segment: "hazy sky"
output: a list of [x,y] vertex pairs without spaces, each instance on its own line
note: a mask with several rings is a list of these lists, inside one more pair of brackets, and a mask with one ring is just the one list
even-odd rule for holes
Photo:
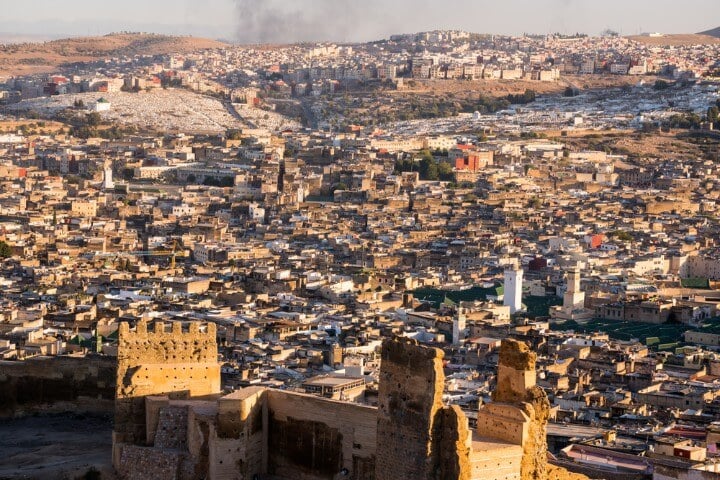
[[104,0],[27,0],[5,1],[0,6],[0,33],[28,34],[49,36],[101,34],[123,30],[195,35],[249,42],[278,42],[316,40],[352,41],[378,39],[396,33],[455,28],[477,32],[507,34],[560,32],[597,34],[608,27],[627,35],[641,32],[688,33],[720,26],[720,0],[712,0],[375,0],[126,0],[109,2]]

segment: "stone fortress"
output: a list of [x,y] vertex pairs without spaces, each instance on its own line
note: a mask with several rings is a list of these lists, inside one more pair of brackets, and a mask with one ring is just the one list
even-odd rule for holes
[[120,327],[113,460],[121,479],[228,479],[246,480],[279,479],[347,479],[527,480],[548,478],[545,435],[549,404],[544,392],[535,385],[535,355],[522,343],[512,340],[503,341],[493,402],[480,408],[477,428],[470,431],[465,414],[456,406],[445,406],[441,400],[444,385],[443,352],[403,338],[387,339],[383,344],[378,408],[337,401],[310,395],[254,386],[222,395],[214,324],[191,323],[186,331],[179,322],[170,327],[157,321],[151,329],[143,320],[132,331],[126,323]]

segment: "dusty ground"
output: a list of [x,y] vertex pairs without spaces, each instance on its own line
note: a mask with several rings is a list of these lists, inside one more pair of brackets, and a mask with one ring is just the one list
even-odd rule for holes
[[640,79],[646,82],[654,82],[656,78],[645,76],[640,77],[619,75],[563,75],[558,82],[547,82],[520,80],[477,80],[473,81],[459,80],[414,80],[414,86],[407,86],[412,80],[406,80],[406,88],[396,91],[390,90],[386,92],[395,96],[403,96],[410,93],[431,95],[458,94],[476,96],[480,94],[498,97],[522,93],[528,88],[539,94],[561,93],[569,86],[585,89],[610,88],[636,84]]
[[0,45],[0,75],[26,75],[36,73],[49,73],[55,71],[62,64],[78,62],[89,62],[115,56],[142,54],[154,55],[172,53],[186,53],[198,50],[226,46],[223,42],[193,37],[178,37],[150,34],[112,34],[99,37],[78,37],[47,42]]
[[712,152],[718,148],[718,141],[711,139],[703,140],[684,137],[681,131],[644,133],[627,131],[623,132],[589,132],[584,136],[554,137],[559,141],[564,142],[572,151],[578,151],[583,149],[596,150],[604,150],[608,147],[611,153],[627,155],[632,157],[665,158],[705,158],[714,159]]
[[29,480],[72,480],[85,474],[93,466],[99,471],[103,480],[114,479],[111,466],[112,422],[108,416],[95,416],[71,414],[52,415],[0,420],[0,480],[18,479]]

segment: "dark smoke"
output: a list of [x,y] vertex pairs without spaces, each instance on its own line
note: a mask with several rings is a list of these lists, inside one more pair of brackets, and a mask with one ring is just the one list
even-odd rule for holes
[[[236,0],[236,7],[238,15],[237,41],[244,44],[267,43],[290,43],[310,41],[351,41],[359,39],[370,39],[391,29],[399,28],[404,24],[401,19],[388,13],[388,2],[379,0]],[[417,1],[416,6],[424,3]]]

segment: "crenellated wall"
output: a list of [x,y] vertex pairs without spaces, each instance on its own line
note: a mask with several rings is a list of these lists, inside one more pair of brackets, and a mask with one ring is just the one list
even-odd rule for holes
[[192,322],[185,331],[179,321],[168,325],[157,321],[150,330],[145,321],[140,321],[133,332],[125,322],[119,326],[114,441],[118,443],[143,444],[147,439],[144,396],[169,394],[171,398],[200,398],[220,393],[220,367],[218,362],[215,324],[209,323],[201,331],[201,324]]

